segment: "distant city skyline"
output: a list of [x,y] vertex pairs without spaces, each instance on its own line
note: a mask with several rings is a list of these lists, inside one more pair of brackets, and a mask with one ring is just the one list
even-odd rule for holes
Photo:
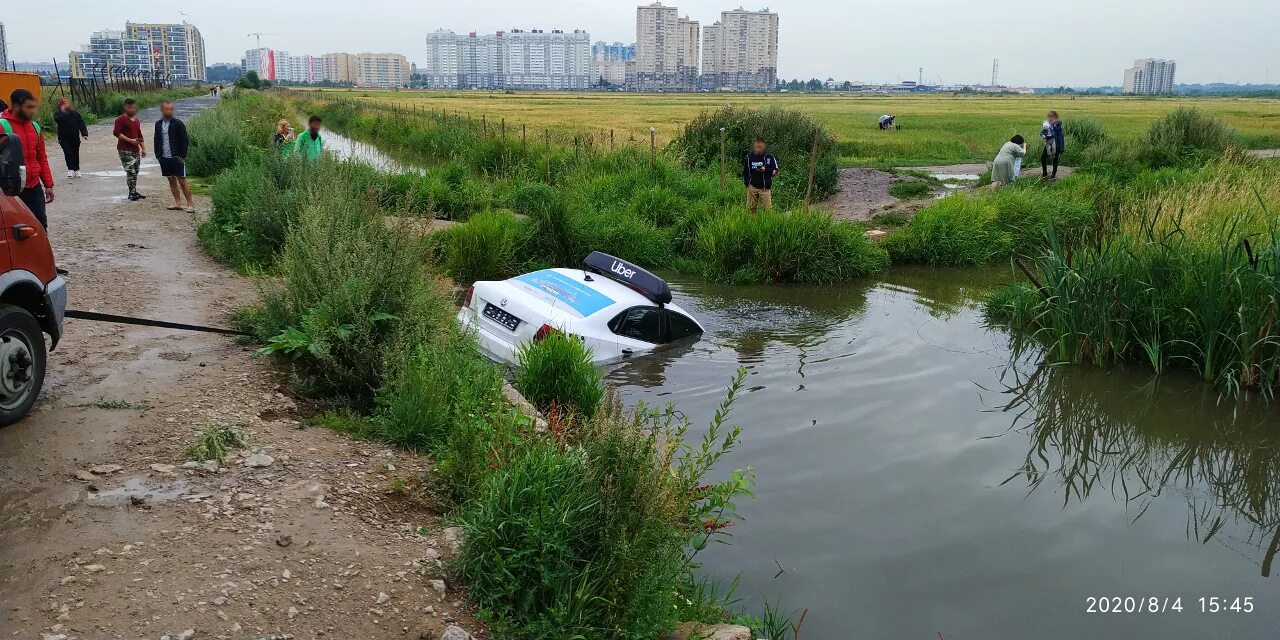
[[[883,82],[915,80],[920,66],[928,83],[986,83],[993,57],[1001,60],[1000,80],[1010,86],[1117,86],[1117,71],[1141,57],[1177,59],[1179,83],[1261,83],[1280,79],[1280,40],[1273,35],[1280,18],[1280,3],[1261,0],[1224,0],[1210,4],[1191,0],[1135,1],[1083,0],[1054,7],[1008,1],[960,4],[950,0],[903,0],[885,11],[883,3],[853,2],[836,5],[818,0],[768,1],[767,8],[783,17],[779,35],[778,77]],[[236,0],[184,7],[145,1],[123,6],[54,0],[33,5],[13,3],[4,10],[9,59],[27,62],[64,62],[91,32],[118,27],[121,21],[175,23],[185,20],[199,27],[206,41],[208,62],[235,62],[257,43],[245,34],[260,30],[263,46],[288,51],[390,51],[419,63],[426,55],[423,37],[439,28],[486,33],[514,28],[586,30],[594,41],[632,43],[635,38],[636,8],[649,2],[617,0],[547,0],[540,3],[514,2],[424,3],[402,0],[368,3],[355,12],[328,0],[278,0],[265,12],[262,3]],[[765,8],[766,3],[698,0],[670,0],[683,15],[709,26],[723,10]],[[49,15],[59,15],[56,28],[50,28]]]

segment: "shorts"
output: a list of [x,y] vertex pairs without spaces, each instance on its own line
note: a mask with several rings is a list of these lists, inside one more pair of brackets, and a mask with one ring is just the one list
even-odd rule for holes
[[186,169],[185,164],[180,158],[164,158],[162,157],[158,159],[161,170],[162,176],[169,177],[186,178]]

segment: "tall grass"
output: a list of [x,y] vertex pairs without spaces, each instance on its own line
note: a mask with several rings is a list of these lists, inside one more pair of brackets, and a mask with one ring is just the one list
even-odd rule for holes
[[1010,233],[999,225],[998,209],[990,200],[981,196],[955,194],[942,199],[937,203],[920,211],[908,226],[893,234],[886,241],[885,246],[893,261],[943,265],[968,265],[984,263],[1009,253],[1013,245]]
[[799,210],[789,213],[766,211],[753,215],[741,209],[731,209],[704,222],[698,230],[695,256],[701,261],[708,276],[740,283],[761,282],[795,282],[821,284],[846,281],[878,273],[888,266],[888,256],[885,251],[868,240],[862,228],[850,223],[836,220],[825,212]]
[[707,472],[736,442],[741,430],[725,427],[726,416],[744,378],[741,371],[731,385],[725,401],[701,438],[692,438],[688,421],[676,419],[673,410],[655,411],[642,406],[626,412],[614,396],[591,419],[552,430],[556,435],[501,448],[490,458],[494,467],[461,515],[467,535],[459,568],[473,595],[491,616],[496,635],[548,640],[568,637],[650,639],[672,629],[676,620],[678,586],[690,582],[695,553],[728,526],[734,497],[750,495],[751,471],[738,471],[721,483],[707,483]]
[[545,413],[555,411],[574,416],[588,417],[594,414],[604,395],[602,379],[592,360],[592,352],[581,339],[555,331],[541,340],[523,344],[517,354],[519,369],[516,378],[516,386],[528,401]]
[[[1004,292],[987,303],[991,314],[1006,317],[1040,341],[1054,360],[1103,366],[1122,361],[1141,362],[1158,373],[1170,368],[1190,369],[1230,397],[1254,391],[1270,398],[1280,380],[1280,330],[1275,326],[1280,302],[1280,231],[1271,214],[1280,203],[1280,193],[1274,187],[1275,169],[1255,162],[1240,166],[1223,163],[1200,170],[1190,182],[1173,188],[1153,201],[1177,207],[1149,209],[1138,218],[1122,220],[1118,231],[1084,247],[1068,248],[1055,241],[1042,253],[1030,256],[1030,269],[1040,289],[1023,288]],[[1243,178],[1249,183],[1268,186],[1264,189],[1220,199],[1224,187]],[[1131,206],[1151,205],[1150,199]]]

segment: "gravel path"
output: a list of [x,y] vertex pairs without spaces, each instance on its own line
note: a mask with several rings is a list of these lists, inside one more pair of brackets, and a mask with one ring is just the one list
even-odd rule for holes
[[[438,638],[451,621],[484,638],[462,597],[446,580],[440,562],[456,548],[454,533],[407,491],[391,490],[398,477],[413,487],[429,462],[380,445],[351,440],[326,429],[303,427],[283,374],[229,337],[69,319],[62,344],[51,354],[45,391],[32,416],[0,431],[0,592],[0,635],[7,638],[264,638]],[[145,162],[138,189],[150,199],[128,203],[108,122],[90,128],[91,140],[82,148],[84,178],[68,181],[56,143],[50,143],[58,199],[50,206],[51,236],[61,265],[70,271],[70,307],[200,324],[226,325],[233,310],[254,300],[255,285],[211,260],[197,243],[190,214],[165,210],[167,189],[152,158]],[[219,466],[189,462],[182,450],[209,424],[240,424],[251,443]],[[184,118],[211,103],[199,97],[181,104]],[[150,138],[155,111],[143,112],[143,132]]]

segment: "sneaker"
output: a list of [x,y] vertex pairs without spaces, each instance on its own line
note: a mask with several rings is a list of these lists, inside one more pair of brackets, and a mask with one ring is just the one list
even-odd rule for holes
[[74,176],[75,178],[79,178],[83,176],[79,170],[75,170],[77,171],[74,171]]
[[128,200],[132,201],[136,201],[142,199],[143,196],[135,192],[136,193],[130,193],[128,196]]
[[68,169],[66,178],[71,178],[75,177],[75,172]]

